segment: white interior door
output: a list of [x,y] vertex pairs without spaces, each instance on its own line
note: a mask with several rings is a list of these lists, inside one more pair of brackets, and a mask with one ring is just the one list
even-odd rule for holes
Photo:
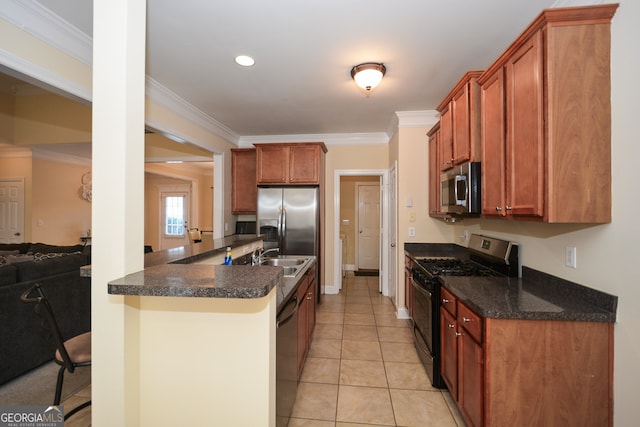
[[0,243],[20,243],[24,242],[24,179],[4,179],[0,180]]
[[374,183],[372,184],[357,184],[358,210],[357,247],[357,269],[379,269],[380,261],[380,183]]
[[390,170],[389,175],[389,228],[388,233],[389,239],[388,264],[388,294],[392,301],[395,307],[397,307],[397,262],[398,258],[397,237],[397,214],[396,191],[396,169],[394,165]]

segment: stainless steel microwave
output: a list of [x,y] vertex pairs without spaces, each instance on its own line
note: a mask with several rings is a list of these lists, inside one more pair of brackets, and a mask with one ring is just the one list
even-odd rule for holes
[[481,166],[480,162],[468,162],[448,170],[441,174],[441,212],[447,213],[470,214],[481,214]]

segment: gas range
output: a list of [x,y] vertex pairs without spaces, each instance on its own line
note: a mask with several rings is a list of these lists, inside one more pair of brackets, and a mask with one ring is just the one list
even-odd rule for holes
[[510,242],[478,235],[471,235],[468,248],[463,258],[449,257],[424,257],[416,258],[411,277],[412,285],[411,289],[412,311],[414,342],[420,358],[434,387],[441,388],[446,387],[440,372],[440,292],[441,284],[437,277],[452,276],[518,276],[518,246]]
[[457,259],[452,257],[442,258],[435,258],[427,257],[417,259],[418,264],[423,267],[426,272],[433,276],[498,276],[502,275],[496,271],[470,260]]

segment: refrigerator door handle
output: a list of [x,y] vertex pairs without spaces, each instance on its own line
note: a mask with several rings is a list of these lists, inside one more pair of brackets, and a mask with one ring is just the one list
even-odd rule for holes
[[286,239],[286,207],[282,206],[282,214],[281,218],[282,218],[281,222],[282,232],[281,248],[280,252],[281,254],[286,253],[286,249],[285,245]]
[[283,240],[283,208],[281,204],[279,207],[278,205],[278,210],[277,235],[277,240],[278,248],[280,248],[280,252],[281,254],[283,250],[282,246]]

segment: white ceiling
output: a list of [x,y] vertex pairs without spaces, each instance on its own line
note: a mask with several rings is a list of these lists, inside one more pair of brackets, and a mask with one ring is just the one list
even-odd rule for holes
[[[466,70],[487,68],[544,8],[579,3],[572,0],[348,0],[274,0],[217,0],[147,0],[147,75],[229,129],[238,137],[280,135],[388,133],[397,111],[434,110]],[[41,4],[91,37],[92,31],[92,2],[73,0],[39,0]],[[368,61],[384,62],[388,71],[381,85],[368,96],[356,87],[350,76],[351,66]],[[252,68],[242,68],[233,62],[237,54],[250,54],[257,62]]]

